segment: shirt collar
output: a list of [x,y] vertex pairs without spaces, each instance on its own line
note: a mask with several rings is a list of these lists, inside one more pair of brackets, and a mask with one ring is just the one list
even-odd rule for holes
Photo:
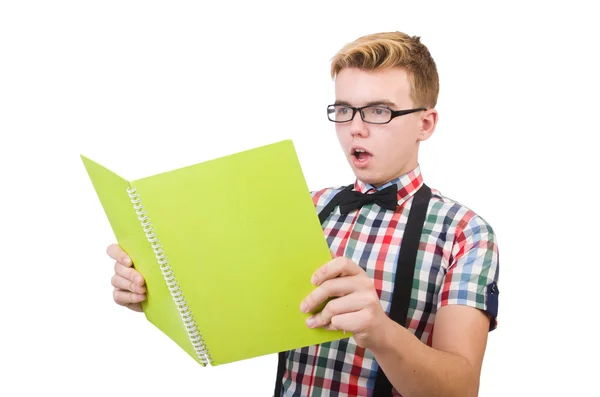
[[386,183],[378,188],[376,188],[372,185],[364,182],[358,179],[355,181],[354,190],[364,193],[368,193],[372,190],[382,190],[394,184],[396,184],[398,188],[398,205],[400,206],[416,193],[416,192],[423,184],[423,178],[418,164],[416,168]]

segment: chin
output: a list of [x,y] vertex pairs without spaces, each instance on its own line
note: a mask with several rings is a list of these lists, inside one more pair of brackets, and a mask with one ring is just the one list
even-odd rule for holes
[[357,179],[361,180],[363,182],[377,187],[387,182],[388,181],[383,179],[386,179],[380,175],[378,175],[373,172],[362,169],[357,169],[353,168],[354,173]]

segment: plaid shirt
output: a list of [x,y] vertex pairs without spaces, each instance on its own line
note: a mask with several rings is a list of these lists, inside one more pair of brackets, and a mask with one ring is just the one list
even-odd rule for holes
[[[498,252],[494,232],[484,220],[466,207],[441,195],[439,191],[433,189],[420,241],[408,317],[408,329],[430,347],[436,311],[444,305],[465,305],[481,309],[491,315],[490,331],[496,327],[497,304]],[[339,256],[345,256],[361,266],[373,281],[384,311],[389,314],[399,251],[413,196],[424,182],[418,168],[380,187],[382,189],[393,184],[398,184],[398,206],[395,212],[383,209],[376,204],[369,204],[344,216],[336,208],[322,226],[331,250]],[[283,396],[370,396],[373,392],[378,366],[371,352],[356,345],[353,337],[286,352],[286,368],[283,378]],[[343,188],[330,188],[311,193],[318,213]],[[357,180],[354,189],[364,193],[376,188]],[[393,395],[400,396],[394,388]]]

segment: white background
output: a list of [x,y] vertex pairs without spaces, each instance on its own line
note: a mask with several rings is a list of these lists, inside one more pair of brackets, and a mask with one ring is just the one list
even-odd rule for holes
[[600,167],[597,158],[599,77],[597,16],[584,1],[496,3],[374,1],[352,2],[235,2],[123,1],[3,1],[0,6],[0,284],[0,396],[55,395],[134,395],[271,396],[277,357],[269,356],[214,368],[202,368],[140,315],[113,304],[110,283],[113,265],[103,250],[115,239],[78,155],[82,153],[133,179],[283,139],[294,139],[310,189],[352,182],[352,175],[339,150],[333,127],[326,119],[324,108],[334,100],[328,62],[340,47],[364,34],[397,29],[421,37],[436,59],[441,81],[438,129],[422,147],[420,160],[426,183],[478,212],[494,227],[499,239],[501,264],[500,327],[491,333],[482,373],[481,396],[594,395],[598,370],[598,207],[594,189]]

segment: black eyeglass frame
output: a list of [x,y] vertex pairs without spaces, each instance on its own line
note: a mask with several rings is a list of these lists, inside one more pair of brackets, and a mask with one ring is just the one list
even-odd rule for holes
[[[393,110],[387,106],[383,106],[371,105],[360,107],[354,107],[346,105],[338,104],[332,104],[327,107],[328,118],[331,122],[340,123],[344,123],[351,122],[354,118],[357,112],[359,112],[363,122],[371,124],[387,124],[391,122],[394,118],[404,115],[420,111],[426,111],[428,108],[416,108],[404,110]],[[388,109],[391,113],[390,119],[386,122],[377,123],[371,122],[365,120],[362,110],[366,108],[381,108]],[[348,109],[352,109],[353,113],[349,120],[341,121],[333,120],[328,116],[335,112],[334,106],[343,107]]]

